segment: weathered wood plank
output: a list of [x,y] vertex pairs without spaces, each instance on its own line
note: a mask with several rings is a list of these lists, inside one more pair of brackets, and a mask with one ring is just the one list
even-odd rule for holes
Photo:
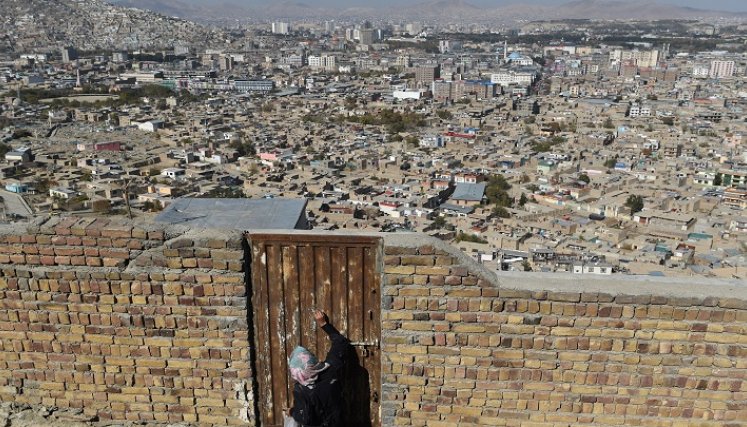
[[[333,316],[332,312],[333,308],[332,301],[332,276],[331,251],[328,246],[316,246],[314,250],[315,254],[316,294],[317,295],[316,308],[325,312],[331,317]],[[317,345],[318,357],[324,357],[330,346],[325,332],[317,328]]]
[[357,247],[347,247],[348,282],[347,296],[348,306],[348,338],[354,342],[364,341],[364,331],[363,314],[364,310],[363,303],[364,283],[363,276],[363,248]]
[[256,337],[256,354],[258,366],[257,378],[259,386],[259,400],[260,412],[268,424],[274,423],[272,375],[272,369],[267,369],[271,364],[271,352],[269,334],[269,305],[267,300],[268,290],[266,252],[264,242],[258,241],[252,241],[252,301],[254,312],[254,325]]
[[331,247],[332,281],[332,323],[344,334],[349,337],[348,322],[348,299],[347,288],[348,284],[347,265],[347,254],[346,247],[342,246]]
[[270,356],[273,385],[273,404],[274,420],[277,425],[283,418],[282,411],[284,406],[289,406],[288,390],[289,391],[286,351],[285,310],[284,297],[281,249],[279,244],[272,244],[267,247],[268,281],[268,293],[270,336]]
[[[370,342],[376,341],[380,342],[381,332],[381,268],[380,263],[382,259],[381,248],[374,246],[363,249],[363,280],[365,339]],[[381,370],[381,353],[380,346],[369,347],[369,356],[363,359],[363,367],[368,371],[370,383],[369,398],[371,425],[375,427],[380,426],[379,410],[380,404],[380,399],[374,399],[374,395],[381,396],[380,374]]]
[[313,316],[313,310],[316,304],[316,291],[314,264],[315,260],[314,255],[314,248],[308,245],[298,247],[300,307],[299,309],[300,315],[301,334],[300,338],[301,344],[313,353],[317,354],[318,349],[316,327]]

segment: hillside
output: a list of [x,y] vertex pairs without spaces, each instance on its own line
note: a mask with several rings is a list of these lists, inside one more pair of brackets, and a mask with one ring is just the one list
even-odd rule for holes
[[68,45],[73,46],[80,50],[114,49],[163,48],[181,45],[200,46],[221,44],[224,40],[222,32],[207,28],[195,23],[142,10],[114,6],[99,0],[1,0],[0,5],[0,33],[7,35],[0,42],[0,51],[9,51],[24,52],[53,50]]

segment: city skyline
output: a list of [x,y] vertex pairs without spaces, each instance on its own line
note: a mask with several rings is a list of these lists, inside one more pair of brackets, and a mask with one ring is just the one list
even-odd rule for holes
[[[705,4],[699,0],[669,0],[661,1],[644,2],[648,4],[668,5],[707,10],[719,10],[739,12],[747,12],[747,4],[742,0],[715,0]],[[378,1],[374,3],[360,0],[340,1],[336,0],[306,1],[300,0],[286,3],[299,3],[314,7],[365,7],[374,9],[399,5],[413,6],[422,3],[430,3],[423,0],[408,0],[396,1],[392,0]],[[511,0],[458,0],[467,4],[483,8],[496,8],[511,5],[522,5],[561,6],[565,4],[578,2],[571,0],[525,0],[521,1]],[[256,6],[276,4],[276,2],[260,0],[234,0],[235,3]],[[207,0],[185,0],[195,4],[205,4]]]

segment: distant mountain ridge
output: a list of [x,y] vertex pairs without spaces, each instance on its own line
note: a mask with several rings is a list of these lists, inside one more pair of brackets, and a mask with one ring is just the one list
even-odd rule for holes
[[368,15],[375,17],[400,17],[410,19],[465,19],[469,18],[479,21],[499,20],[504,22],[510,20],[528,20],[587,18],[592,19],[636,19],[645,20],[668,19],[687,19],[742,16],[747,18],[747,12],[724,12],[672,5],[655,1],[634,0],[630,1],[618,0],[576,0],[557,6],[547,6],[521,3],[514,0],[507,0],[497,7],[481,7],[473,4],[466,0],[433,0],[410,4],[402,4],[396,8],[377,7],[374,3],[356,7],[325,8],[302,2],[295,1],[273,2],[264,7],[252,7],[239,4],[241,0],[209,2],[209,5],[199,4],[189,0],[107,0],[112,3],[152,10],[162,13],[197,20],[221,16],[233,19],[249,18],[276,19],[313,18],[335,18]]

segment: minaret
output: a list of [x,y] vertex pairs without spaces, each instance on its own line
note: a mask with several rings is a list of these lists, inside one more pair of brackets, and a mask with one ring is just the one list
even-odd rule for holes
[[507,62],[507,56],[508,58],[507,51],[507,40],[504,40],[504,58],[504,63]]
[[80,73],[79,64],[76,60],[76,78],[77,76],[76,83],[76,87],[79,88],[81,87],[81,82]]

